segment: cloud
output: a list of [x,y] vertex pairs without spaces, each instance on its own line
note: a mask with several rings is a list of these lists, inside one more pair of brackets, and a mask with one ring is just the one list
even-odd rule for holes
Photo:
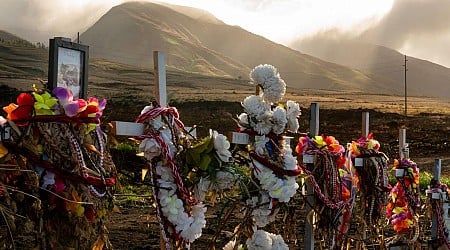
[[448,24],[450,21],[450,1],[446,0],[397,0],[390,11],[381,21],[377,26],[369,29],[360,36],[365,40],[383,44],[392,47],[399,48],[403,46],[407,43],[411,43],[417,37],[428,37],[439,36],[444,33],[448,34],[450,30]]
[[342,30],[335,28],[319,32],[309,37],[301,38],[291,44],[293,47],[301,50],[303,47],[309,51],[314,51],[316,42],[319,45],[321,40],[344,41],[351,39],[384,46],[397,50],[408,55],[428,60],[450,67],[450,48],[446,45],[450,44],[450,10],[450,1],[446,0],[396,0],[388,13],[377,22],[367,26],[362,24],[349,30]]
[[54,36],[62,36],[74,38],[77,32],[83,32],[88,26],[92,24],[111,7],[112,2],[98,1],[58,1],[54,0],[50,1],[34,0],[2,0],[2,7],[0,10],[0,29],[6,30],[33,42],[48,42],[48,39]]

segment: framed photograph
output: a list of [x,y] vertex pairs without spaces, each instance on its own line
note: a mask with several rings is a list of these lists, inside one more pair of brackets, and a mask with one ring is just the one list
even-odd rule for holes
[[89,47],[88,46],[72,42],[68,38],[56,37],[50,40],[49,45],[49,59],[48,82],[48,88],[51,90],[57,87],[63,87],[69,89],[75,98],[87,98],[88,70]]

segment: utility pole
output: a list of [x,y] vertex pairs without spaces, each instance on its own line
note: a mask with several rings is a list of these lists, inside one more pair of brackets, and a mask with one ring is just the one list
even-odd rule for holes
[[404,58],[404,90],[404,114],[406,118],[407,116],[407,70],[408,72],[407,65],[407,57],[405,53]]

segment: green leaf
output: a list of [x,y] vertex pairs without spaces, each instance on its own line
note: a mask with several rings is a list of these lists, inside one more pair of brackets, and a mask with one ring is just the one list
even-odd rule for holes
[[55,98],[49,98],[51,99],[46,99],[45,101],[45,105],[46,103],[50,108],[54,106],[57,102],[58,100]]
[[33,92],[33,95],[36,101],[42,103],[44,103],[44,98],[40,95],[36,93]]
[[[208,136],[208,137],[203,138],[200,142],[192,146],[191,149],[194,152],[201,153],[208,152],[208,151],[211,146],[210,145],[212,142],[212,137]],[[213,144],[212,145],[213,147]]]
[[199,165],[199,168],[204,171],[206,171],[208,168],[209,164],[211,161],[212,160],[210,156],[205,154],[201,159],[201,161]]

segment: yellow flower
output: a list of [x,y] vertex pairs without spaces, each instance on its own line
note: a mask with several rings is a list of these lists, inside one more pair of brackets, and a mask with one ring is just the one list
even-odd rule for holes
[[[324,141],[322,136],[316,136],[315,135],[314,140],[317,145],[317,146],[319,149],[327,145],[325,141]],[[326,149],[328,148],[323,148]]]
[[33,95],[36,101],[34,105],[36,115],[52,115],[55,113],[51,110],[57,102],[57,98],[52,97],[48,92],[44,92],[42,95],[36,94],[38,93],[33,92]]
[[405,212],[406,211],[406,207],[395,207],[393,210],[394,213],[397,214],[402,213],[400,212]]

